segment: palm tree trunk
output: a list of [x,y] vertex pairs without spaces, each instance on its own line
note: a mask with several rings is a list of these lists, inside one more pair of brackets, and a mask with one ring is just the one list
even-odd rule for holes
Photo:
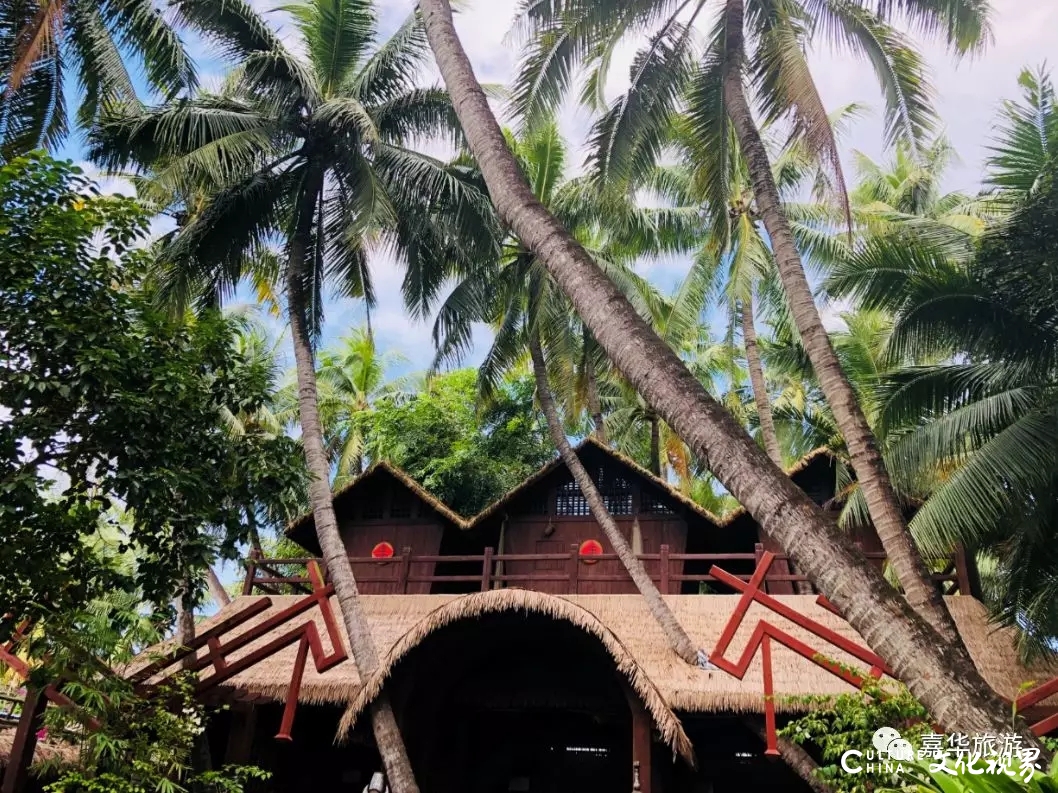
[[[757,521],[802,568],[874,651],[878,653],[941,724],[964,733],[1011,731],[1009,710],[964,655],[955,652],[866,561],[859,549],[770,460],[647,324],[568,231],[538,202],[508,147],[456,33],[448,0],[419,0],[429,41],[472,153],[482,173],[500,217],[543,264],[612,361],[646,401],[670,425]],[[1028,745],[1040,744],[1020,718],[1015,727]]]
[[[763,443],[768,456],[778,467],[782,467],[782,456],[778,441],[755,330],[752,294],[748,294],[742,302],[740,311],[746,357],[752,392],[758,415]],[[804,581],[796,581],[793,589],[799,594],[812,594],[811,584]],[[799,570],[794,564],[790,564],[790,571],[800,574]]]
[[552,440],[586,500],[593,517],[599,525],[648,606],[652,615],[661,627],[674,651],[688,663],[697,663],[698,651],[690,637],[683,629],[609,512],[601,495],[568,441],[549,387],[546,364],[538,333],[534,327],[529,343],[538,399],[546,419]]
[[742,63],[744,59],[744,0],[728,0],[725,25],[726,47],[730,62],[724,81],[724,99],[751,177],[757,206],[765,225],[791,312],[815,373],[850,453],[852,464],[865,497],[871,518],[888,558],[912,607],[946,639],[956,645],[956,651],[968,656],[937,586],[932,582],[930,571],[918,551],[905,521],[875,439],[849,380],[844,373],[819,314],[792,231],[783,210],[768,155],[745,94],[742,78]]
[[231,603],[231,598],[211,565],[206,567],[205,576],[210,594],[212,598],[220,609]]
[[589,352],[585,351],[584,361],[587,389],[587,403],[594,429],[593,434],[603,445],[607,444],[607,437],[598,388],[598,383]]
[[[781,756],[788,766],[817,793],[833,793],[833,789],[822,780],[816,773],[819,767],[808,752],[801,746],[779,735],[777,746]],[[766,743],[767,739],[764,722],[756,716],[746,716],[742,720],[746,727],[759,737]]]
[[[181,593],[177,601],[177,618],[175,640],[178,645],[186,647],[196,637],[196,626],[191,594],[194,590],[194,580],[189,575],[183,582]],[[199,774],[212,770],[212,758],[207,738],[204,732],[194,737],[190,759],[192,772]],[[190,670],[196,658],[195,652],[181,660],[181,669]],[[203,787],[201,783],[192,786],[192,793],[201,793]],[[212,566],[207,569],[212,574]]]
[[748,295],[742,302],[741,311],[741,319],[747,363],[753,395],[759,419],[761,435],[764,447],[770,459],[778,466],[782,467],[782,457],[778,441],[755,330],[752,295]]
[[246,515],[248,540],[252,550],[263,557],[263,551],[257,521],[256,515],[251,505],[246,505],[244,509]]
[[[563,460],[585,497],[593,516],[602,528],[622,563],[647,603],[652,615],[664,632],[671,648],[688,663],[698,663],[698,654],[693,641],[680,624],[610,514],[601,495],[569,443],[553,400],[548,382],[546,362],[538,335],[534,328],[529,342],[538,399],[545,415],[551,436]],[[800,747],[780,737],[778,744],[780,754],[792,769],[818,793],[833,793],[814,773],[818,767],[809,755]],[[751,718],[746,719],[756,734],[762,734],[763,726],[759,729]],[[653,429],[659,425],[656,415],[652,423]]]
[[649,470],[656,476],[661,477],[660,427],[660,420],[657,414],[652,411],[648,411],[647,416],[650,431],[649,460]]
[[[759,420],[761,437],[766,452],[776,466],[782,468],[782,456],[778,441],[755,330],[752,292],[742,302],[739,310],[748,370],[753,397]],[[799,594],[812,594],[811,584],[804,581],[796,581],[793,589]],[[784,572],[800,572],[792,562]]]
[[[294,349],[303,447],[310,476],[309,492],[318,541],[338,600],[353,656],[361,680],[368,680],[379,668],[379,657],[363,610],[357,585],[339,531],[333,507],[329,478],[330,473],[318,408],[315,366],[310,334],[306,320],[303,287],[303,269],[318,187],[305,190],[312,202],[310,206],[301,208],[300,216],[290,242],[287,270],[288,312]],[[373,731],[392,793],[418,793],[418,787],[387,693],[383,692],[371,708]],[[322,174],[317,184],[322,186]]]

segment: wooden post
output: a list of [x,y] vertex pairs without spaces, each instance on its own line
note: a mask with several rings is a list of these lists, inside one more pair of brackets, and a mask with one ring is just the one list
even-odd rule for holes
[[225,765],[245,765],[250,763],[256,726],[257,709],[251,704],[240,703],[232,706],[232,719],[224,760]]
[[485,547],[481,584],[481,591],[486,592],[490,590],[491,586],[491,581],[494,551],[492,546]]
[[972,595],[972,590],[968,568],[966,551],[963,545],[960,544],[955,547],[954,558],[958,585],[959,595],[968,596]]
[[660,582],[659,586],[661,594],[671,594],[670,589],[669,555],[670,549],[668,544],[662,544],[659,549],[660,561]]
[[[764,546],[761,542],[754,545],[754,549],[755,561],[754,559],[755,569],[759,569],[761,560],[764,553]],[[767,586],[767,573],[765,573],[764,580],[762,583],[762,590],[766,592],[768,591]]]
[[[632,752],[633,790],[637,790],[643,793],[652,793],[652,769],[651,762],[652,740],[652,725],[650,717],[635,694],[631,693],[628,697],[632,718]],[[639,785],[638,789],[634,787],[637,776]]]
[[244,582],[242,593],[245,596],[252,595],[254,580],[256,576],[256,561],[258,558],[258,553],[256,549],[251,549],[250,555],[246,565],[246,576]]
[[579,590],[579,576],[580,554],[578,543],[571,543],[570,548],[569,575],[569,590],[568,594],[578,594]]
[[402,548],[401,555],[401,559],[398,576],[397,594],[406,594],[410,569],[412,549],[406,546]]
[[26,695],[8,759],[8,764],[0,789],[0,793],[23,793],[26,789],[29,772],[37,742],[37,734],[43,725],[43,716],[47,703],[47,699],[41,690],[29,689]]

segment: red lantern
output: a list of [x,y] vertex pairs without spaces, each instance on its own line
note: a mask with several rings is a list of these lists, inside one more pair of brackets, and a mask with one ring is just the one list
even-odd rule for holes
[[388,542],[380,542],[374,546],[371,552],[372,559],[391,559],[394,555],[394,546]]
[[595,564],[600,560],[584,557],[593,557],[601,555],[604,549],[599,541],[592,539],[581,542],[579,549],[579,554],[585,564]]

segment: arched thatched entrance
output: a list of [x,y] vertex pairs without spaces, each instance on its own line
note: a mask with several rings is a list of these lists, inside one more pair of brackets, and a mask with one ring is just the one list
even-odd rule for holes
[[[384,685],[389,692],[424,793],[505,793],[512,790],[539,793],[605,793],[632,790],[633,763],[641,764],[641,789],[649,791],[652,733],[689,757],[690,747],[678,720],[618,641],[590,613],[562,599],[540,594],[507,590],[472,595],[445,605],[397,643],[376,679],[367,686],[344,720],[348,726]],[[656,755],[671,762],[672,752],[659,744]]]

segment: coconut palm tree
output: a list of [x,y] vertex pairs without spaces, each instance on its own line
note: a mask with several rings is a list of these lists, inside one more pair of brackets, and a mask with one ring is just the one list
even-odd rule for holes
[[[938,34],[962,53],[980,47],[988,36],[986,5],[955,0],[937,3],[918,0],[903,3],[825,2],[762,3],[758,0],[654,0],[632,4],[610,0],[562,0],[558,2],[526,4],[522,22],[533,42],[515,89],[520,109],[530,118],[563,95],[580,65],[591,70],[581,98],[604,111],[593,133],[595,171],[602,180],[624,180],[656,159],[675,113],[683,106],[698,128],[714,175],[709,189],[721,207],[728,196],[732,132],[753,185],[754,209],[764,226],[796,327],[847,443],[876,528],[911,603],[951,641],[959,643],[956,629],[907,529],[876,442],[831,344],[813,297],[795,235],[783,205],[764,140],[750,106],[755,99],[766,123],[786,119],[831,173],[842,197],[844,179],[833,130],[808,67],[805,51],[814,39],[824,38],[869,60],[886,94],[886,142],[903,139],[916,148],[933,124],[929,85],[919,56],[890,22],[905,19],[925,34]],[[628,38],[645,34],[647,39],[632,63],[630,88],[609,105],[602,96],[614,49]],[[714,6],[718,14],[712,27],[700,32],[698,24]],[[757,93],[751,98],[745,89],[748,80]],[[845,213],[851,225],[847,199],[842,198]]]
[[[329,467],[318,405],[313,349],[322,323],[324,285],[330,283],[343,295],[373,298],[367,255],[379,247],[395,253],[406,271],[404,287],[409,304],[421,309],[436,293],[452,267],[492,253],[493,229],[486,199],[460,170],[410,148],[413,140],[432,136],[454,141],[459,132],[444,90],[418,87],[415,80],[430,53],[416,12],[387,39],[379,40],[376,6],[368,0],[305,0],[288,7],[299,40],[289,49],[247,0],[175,0],[174,11],[236,63],[227,88],[218,94],[203,92],[186,101],[147,109],[129,108],[105,120],[93,135],[92,158],[112,169],[159,164],[154,177],[189,195],[205,183],[210,197],[162,251],[163,280],[174,294],[230,293],[254,253],[278,240],[284,251],[281,274],[294,349],[303,444],[311,477],[310,495],[318,539],[338,598],[355,661],[365,680],[378,668],[378,656],[339,533],[331,500]],[[372,712],[375,735],[393,790],[418,790],[388,699]]]
[[13,0],[0,4],[0,77],[5,85],[0,100],[0,157],[6,159],[42,146],[56,147],[69,132],[68,81],[75,74],[80,99],[75,121],[83,128],[90,127],[108,101],[135,101],[136,93],[127,61],[132,60],[142,69],[151,88],[169,99],[195,87],[195,69],[177,33],[151,0],[42,0]]
[[[564,422],[552,392],[552,373],[564,374],[567,392],[574,379],[569,370],[574,362],[584,359],[575,346],[584,338],[569,305],[530,251],[513,235],[503,240],[501,258],[487,281],[475,274],[459,283],[441,308],[435,330],[440,360],[456,357],[466,348],[473,322],[489,322],[495,328],[495,338],[479,370],[479,381],[486,397],[505,374],[525,359],[528,350],[535,381],[537,399],[545,416],[554,445],[587,502],[591,512],[678,654],[688,663],[697,663],[699,651],[679,623],[610,513],[604,499],[569,442]],[[592,249],[596,259],[621,282],[645,312],[657,301],[651,286],[625,266],[631,252],[640,248],[658,250],[677,244],[686,221],[677,211],[638,209],[630,196],[603,196],[590,190],[583,179],[564,179],[566,148],[555,122],[550,120],[530,129],[519,139],[508,138],[512,150],[530,181],[535,199],[554,208]]]
[[[472,152],[499,215],[572,303],[581,321],[618,369],[709,467],[765,530],[783,547],[865,640],[887,663],[941,724],[958,725],[958,729],[1010,729],[1009,713],[964,653],[953,653],[936,631],[863,560],[852,544],[777,467],[714,400],[669,347],[661,341],[580,243],[538,200],[509,148],[457,34],[448,0],[419,0],[429,43]],[[1015,730],[1034,746],[1038,743],[1022,721],[1015,721]]]
[[998,617],[1019,629],[1026,652],[1053,651],[1051,643],[1058,632],[1058,610],[1054,609],[1058,563],[1053,554],[1055,532],[1054,497],[1058,437],[1055,433],[1058,338],[1054,319],[1058,208],[1054,154],[1058,152],[1058,120],[1051,83],[1042,70],[1022,73],[1023,100],[1005,104],[989,165],[993,202],[1015,209],[1007,220],[993,224],[972,256],[954,257],[950,250],[882,239],[871,242],[834,275],[832,287],[866,306],[892,311],[893,329],[885,350],[890,360],[918,363],[893,372],[878,401],[879,426],[888,434],[894,479],[911,493],[929,497],[910,525],[924,548],[937,552],[959,542],[991,556],[988,597]]
[[[761,281],[775,276],[775,260],[760,229],[753,201],[753,190],[746,164],[734,141],[724,165],[730,169],[726,182],[729,191],[720,205],[716,203],[712,182],[711,138],[700,136],[701,131],[690,117],[684,115],[674,118],[666,155],[678,163],[654,165],[647,178],[653,192],[678,206],[699,207],[709,220],[709,229],[695,255],[691,278],[705,279],[708,296],[717,295],[729,319],[726,337],[732,347],[740,334],[762,443],[770,458],[780,467],[784,462],[775,428],[758,342],[754,308]],[[774,159],[774,178],[782,191],[787,212],[796,212],[793,225],[801,245],[818,259],[829,260],[844,253],[844,244],[829,234],[827,212],[792,201],[814,169],[803,139],[796,137],[779,149]],[[814,192],[823,200],[826,184],[818,181]],[[846,108],[839,117],[850,115],[855,108]]]
[[937,249],[947,248],[952,255],[968,255],[976,238],[985,231],[989,221],[1003,212],[1003,203],[990,196],[970,196],[960,192],[941,193],[941,185],[945,172],[957,156],[946,137],[939,136],[932,141],[922,145],[915,156],[906,142],[898,142],[892,159],[884,164],[875,162],[861,152],[854,152],[857,174],[856,186],[849,195],[858,236],[862,238],[885,236],[906,238],[910,244],[923,242]]

